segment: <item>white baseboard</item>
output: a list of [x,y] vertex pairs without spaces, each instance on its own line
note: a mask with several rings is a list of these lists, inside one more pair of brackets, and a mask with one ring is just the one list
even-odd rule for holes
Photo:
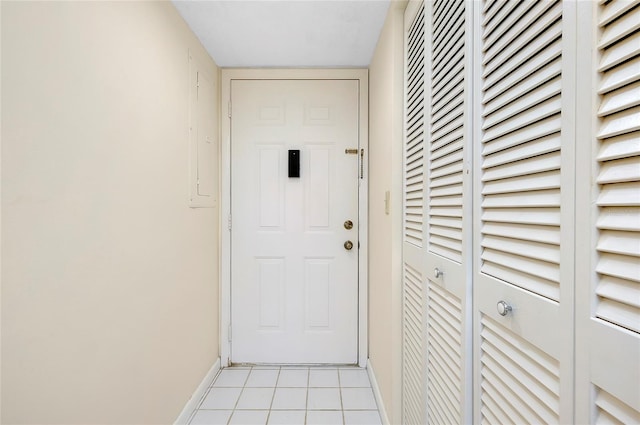
[[220,370],[221,362],[219,357],[199,385],[191,397],[174,423],[174,425],[187,425],[194,411],[198,406],[200,402],[205,395],[208,389]]
[[376,379],[374,370],[372,365],[369,359],[367,361],[367,371],[374,394],[375,399],[378,406],[381,419],[383,425],[390,425],[390,423],[383,401],[378,384]]

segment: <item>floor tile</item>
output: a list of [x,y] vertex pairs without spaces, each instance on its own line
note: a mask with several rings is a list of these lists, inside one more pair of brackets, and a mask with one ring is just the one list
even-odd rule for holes
[[241,388],[211,388],[203,400],[199,408],[202,409],[234,409],[234,408],[242,390]]
[[214,382],[212,387],[243,387],[251,370],[249,369],[223,369],[218,376]]
[[197,410],[195,414],[189,423],[191,425],[226,425],[233,411],[231,410]]
[[343,369],[339,370],[340,382],[340,386],[344,388],[347,387],[371,387],[368,374],[366,369],[357,369]]
[[276,390],[271,409],[280,410],[285,410],[306,409],[307,395],[307,388],[277,388]]
[[339,410],[335,411],[307,411],[307,418],[306,425],[342,425],[343,423],[342,411]]
[[269,415],[268,424],[271,425],[305,425],[306,411],[304,410],[281,410],[283,411],[272,410]]
[[309,387],[339,387],[338,374],[338,369],[311,369],[309,376]]
[[344,410],[362,410],[366,409],[377,410],[377,406],[372,389],[370,388],[342,388],[341,390],[343,406]]
[[342,409],[340,397],[340,388],[309,388],[308,393],[308,400],[307,409],[312,410],[327,410]]
[[382,425],[381,419],[378,411],[368,410],[370,411],[344,411],[344,417],[345,425]]
[[252,370],[245,385],[248,387],[275,387],[278,378],[279,370],[259,369],[252,369]]
[[268,410],[236,410],[233,414],[229,423],[229,425],[266,425],[269,412]]
[[286,369],[281,369],[277,384],[278,387],[308,387],[308,377],[309,373],[308,369]]
[[253,410],[266,409],[270,408],[274,392],[274,388],[244,388],[238,401],[236,409],[243,409],[241,410],[249,409]]
[[220,424],[245,425],[262,424],[279,425],[381,425],[381,421],[366,369],[354,367],[272,367],[266,366],[252,367],[242,366],[223,369],[215,380],[190,420],[190,425]]

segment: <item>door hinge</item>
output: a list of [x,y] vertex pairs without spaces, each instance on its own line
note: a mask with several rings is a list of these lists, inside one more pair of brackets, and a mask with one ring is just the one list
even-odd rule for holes
[[232,114],[232,110],[231,101],[229,101],[228,104],[228,118],[231,118]]
[[228,230],[231,231],[232,227],[232,217],[230,214],[228,217]]
[[364,169],[364,149],[361,149],[360,152],[360,179],[363,179]]
[[228,327],[228,342],[231,342],[232,340],[232,328],[230,324]]

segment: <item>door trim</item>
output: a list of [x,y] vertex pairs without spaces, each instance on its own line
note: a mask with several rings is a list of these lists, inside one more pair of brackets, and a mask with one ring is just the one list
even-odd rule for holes
[[221,237],[220,292],[220,354],[222,367],[230,366],[231,286],[231,234],[228,221],[231,213],[231,145],[231,126],[228,112],[231,99],[231,80],[357,80],[359,84],[359,149],[364,149],[363,178],[359,180],[358,195],[358,216],[359,223],[358,234],[360,245],[358,264],[358,366],[366,367],[368,356],[368,187],[368,71],[364,69],[223,69],[221,73],[221,139],[221,187],[220,232]]

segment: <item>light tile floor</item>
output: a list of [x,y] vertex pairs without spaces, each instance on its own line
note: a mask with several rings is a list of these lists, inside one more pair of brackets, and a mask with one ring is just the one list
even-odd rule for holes
[[251,425],[255,424],[310,425],[381,425],[381,420],[366,369],[351,367],[340,368],[320,367],[259,367],[237,367],[222,369],[190,418],[190,425],[208,425],[228,424]]

